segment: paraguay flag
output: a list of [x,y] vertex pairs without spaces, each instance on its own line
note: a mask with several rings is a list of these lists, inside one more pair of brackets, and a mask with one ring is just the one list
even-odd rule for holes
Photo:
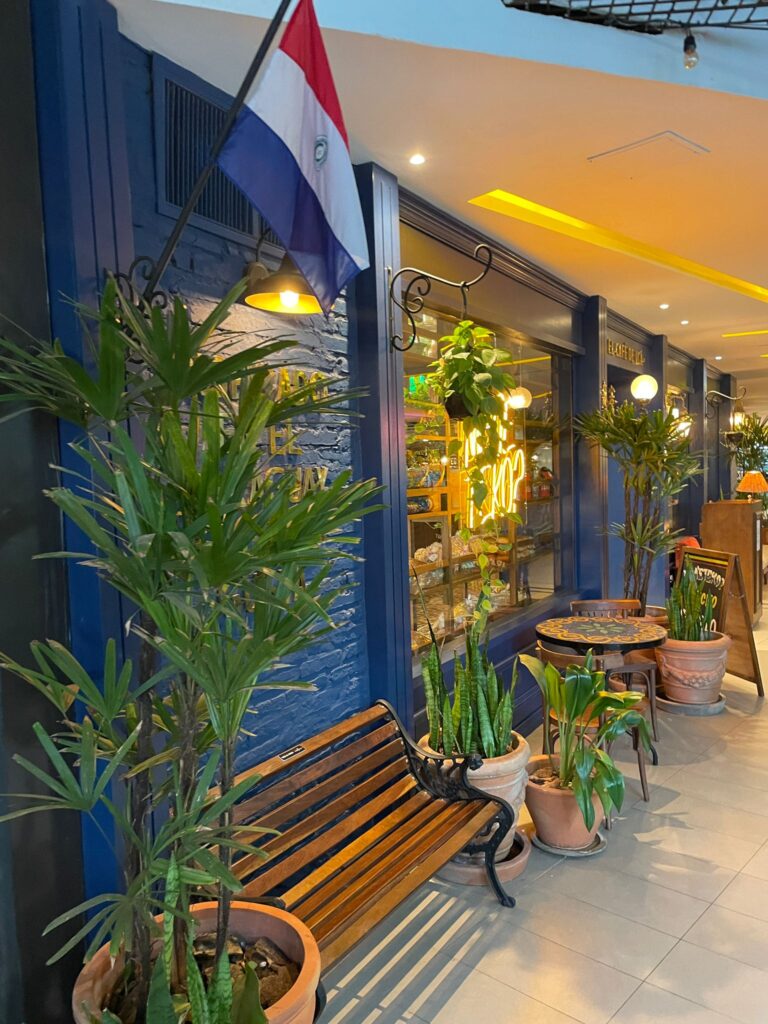
[[342,289],[360,271],[369,266],[368,249],[344,122],[312,0],[300,1],[263,76],[248,98],[217,161],[222,170],[246,195],[269,224],[311,286],[322,308],[327,312]]

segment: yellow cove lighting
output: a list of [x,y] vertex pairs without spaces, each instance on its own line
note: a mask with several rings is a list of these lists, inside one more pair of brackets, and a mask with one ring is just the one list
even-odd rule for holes
[[737,292],[762,302],[768,302],[768,288],[748,282],[659,248],[654,247],[611,230],[598,226],[500,189],[496,189],[469,200],[471,204],[578,240],[664,267]]
[[754,336],[768,334],[768,327],[766,329],[726,333],[720,336],[723,338],[742,337]]

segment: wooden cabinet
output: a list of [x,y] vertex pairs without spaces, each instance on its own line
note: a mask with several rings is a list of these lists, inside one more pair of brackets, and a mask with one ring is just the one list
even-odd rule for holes
[[762,573],[761,502],[750,500],[722,500],[702,505],[701,534],[703,548],[739,554],[753,626],[760,619],[762,608],[763,577]]

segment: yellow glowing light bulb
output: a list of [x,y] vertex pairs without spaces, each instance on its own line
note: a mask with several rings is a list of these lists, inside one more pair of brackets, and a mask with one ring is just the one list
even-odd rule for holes
[[280,292],[280,300],[283,306],[290,309],[295,308],[299,302],[299,296],[297,292],[291,290],[288,290]]

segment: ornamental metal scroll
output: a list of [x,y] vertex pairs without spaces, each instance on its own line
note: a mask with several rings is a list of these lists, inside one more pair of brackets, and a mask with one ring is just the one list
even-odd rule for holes
[[[406,342],[403,335],[395,333],[393,325],[390,334],[390,342],[392,349],[402,352],[408,351],[415,343],[417,336],[417,328],[415,316],[423,310],[425,297],[431,292],[432,282],[459,289],[462,300],[462,319],[466,319],[467,315],[469,290],[486,276],[492,265],[492,251],[486,243],[480,243],[474,249],[473,258],[482,264],[483,269],[475,278],[458,282],[449,280],[412,267],[403,268],[394,274],[389,269],[390,279],[389,293],[391,304],[400,309],[407,319],[410,327],[410,337]],[[404,275],[413,275],[407,283],[400,297],[398,297],[398,284]]]

